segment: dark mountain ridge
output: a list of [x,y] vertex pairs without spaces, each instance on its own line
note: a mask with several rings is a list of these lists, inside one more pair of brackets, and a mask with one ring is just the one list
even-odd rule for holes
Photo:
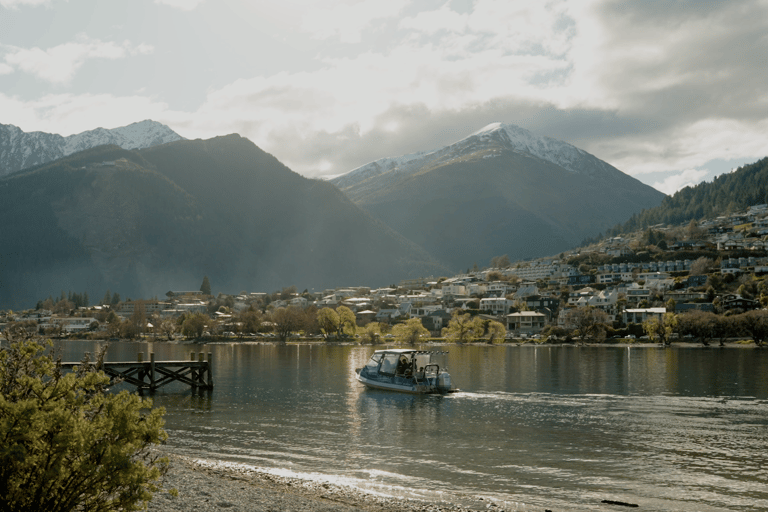
[[290,285],[319,289],[340,285],[386,285],[403,278],[442,272],[442,268],[424,251],[361,210],[329,183],[303,178],[241,136],[231,135],[208,140],[180,141],[131,152],[115,146],[98,147],[0,179],[0,215],[6,223],[7,242],[0,251],[0,308],[27,307],[37,300],[64,290],[87,291],[91,297],[101,296],[108,288],[126,297],[159,297],[169,290],[197,289],[206,274],[217,291],[271,290]]
[[357,204],[379,217],[388,225],[443,260],[454,270],[461,270],[473,262],[484,264],[495,256],[506,254],[512,259],[523,259],[561,252],[598,233],[641,210],[659,204],[664,195],[584,151],[561,141],[536,136],[521,128],[510,125],[494,124],[454,144],[435,151],[377,161],[332,180]]

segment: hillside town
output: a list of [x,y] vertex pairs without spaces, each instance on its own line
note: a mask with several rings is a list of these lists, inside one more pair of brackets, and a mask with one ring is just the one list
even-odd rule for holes
[[[299,292],[293,285],[278,292],[247,292],[212,295],[207,277],[198,291],[169,291],[164,299],[124,300],[108,292],[97,306],[75,293],[39,302],[33,310],[0,312],[0,329],[14,326],[52,336],[82,336],[118,339],[152,335],[170,340],[185,336],[192,338],[351,337],[373,323],[382,337],[394,326],[417,318],[430,338],[443,337],[453,318],[463,315],[503,325],[506,339],[569,340],[574,336],[593,339],[650,337],[660,341],[685,331],[674,318],[698,312],[722,319],[761,309],[768,304],[768,289],[763,278],[768,271],[768,205],[760,204],[736,214],[682,226],[656,226],[631,235],[610,238],[559,256],[512,263],[504,256],[493,259],[490,267],[469,269],[464,273],[449,277],[409,279],[388,287],[374,289],[359,286]],[[356,329],[326,328],[318,319],[321,309],[352,313]],[[717,338],[716,329],[704,336],[688,324],[688,333],[697,332],[697,338]],[[649,332],[649,319],[662,326],[659,332]],[[740,334],[731,322],[729,335]],[[194,329],[184,326],[197,318]],[[592,312],[586,322],[584,312]]]

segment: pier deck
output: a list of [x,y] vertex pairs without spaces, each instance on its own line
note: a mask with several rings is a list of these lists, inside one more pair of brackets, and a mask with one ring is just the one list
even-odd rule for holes
[[[120,381],[136,386],[139,391],[154,391],[167,384],[178,381],[188,385],[194,389],[213,389],[211,352],[205,360],[203,353],[199,353],[195,360],[195,354],[191,352],[189,361],[155,361],[154,353],[150,353],[150,361],[143,361],[143,353],[139,353],[136,362],[104,362],[101,369],[115,382]],[[82,363],[62,363],[62,368],[72,369]]]

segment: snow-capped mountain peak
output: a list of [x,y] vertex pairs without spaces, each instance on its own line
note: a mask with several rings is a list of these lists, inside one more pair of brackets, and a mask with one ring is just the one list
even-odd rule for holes
[[578,173],[583,171],[583,167],[578,164],[590,154],[568,143],[549,137],[536,135],[529,131],[516,125],[497,123],[488,125],[469,136],[466,140],[475,138],[484,141],[495,137],[500,139],[513,149],[520,152],[524,152],[555,164],[569,171]]
[[140,149],[181,139],[181,137],[168,127],[158,122],[147,120],[112,129],[96,128],[96,129],[65,137],[66,142],[64,148],[65,154],[69,154],[103,144],[114,144],[126,149]]
[[570,144],[553,138],[536,135],[525,129],[515,125],[495,122],[454,143],[435,150],[396,157],[388,157],[369,163],[331,180],[338,188],[345,190],[354,187],[359,191],[380,187],[382,184],[419,171],[429,164],[446,164],[476,152],[484,158],[494,157],[501,150],[509,150],[525,154],[555,164],[570,172],[592,175],[596,169],[607,170],[610,166],[586,152]]
[[114,144],[126,149],[139,149],[184,139],[167,126],[153,120],[145,120],[125,126],[112,129],[99,128],[65,137],[60,135],[41,132],[25,132],[13,125],[0,125],[0,177],[25,168],[55,160],[76,152],[107,144]]

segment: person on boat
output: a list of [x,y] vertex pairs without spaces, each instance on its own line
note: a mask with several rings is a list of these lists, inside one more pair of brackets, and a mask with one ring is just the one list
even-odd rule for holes
[[404,375],[410,371],[410,365],[408,359],[405,355],[401,355],[399,359],[396,371],[396,375]]

